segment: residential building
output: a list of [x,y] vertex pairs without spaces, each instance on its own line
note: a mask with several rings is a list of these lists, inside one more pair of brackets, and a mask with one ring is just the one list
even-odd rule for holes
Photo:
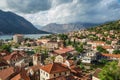
[[89,52],[81,53],[80,57],[83,63],[91,63],[93,61],[99,60],[100,53],[95,51],[87,51]]
[[33,65],[36,65],[41,64],[41,55],[39,54],[34,54],[33,57]]
[[61,76],[69,76],[70,75],[70,71],[69,68],[62,64],[58,63],[52,63],[54,64],[49,64],[41,67],[40,72],[40,80],[47,80],[54,79]]
[[63,63],[64,61],[64,57],[60,55],[59,55],[55,57],[55,61],[53,62],[59,63]]
[[64,57],[68,56],[66,55],[68,54],[72,54],[72,51],[74,54],[75,49],[72,47],[66,47],[62,48],[59,49],[55,50],[54,49],[53,55],[56,55],[54,56],[59,55],[60,55]]
[[120,54],[113,54],[105,53],[107,54],[104,53],[102,54],[101,55],[101,59],[114,60],[119,60],[120,58]]
[[40,80],[40,71],[41,65],[34,65],[36,66],[32,66],[28,68],[27,73],[29,74],[30,80]]
[[1,59],[0,60],[0,71],[5,69],[9,67],[10,66],[5,60]]
[[13,41],[16,43],[21,43],[22,42],[24,38],[23,39],[24,36],[20,34],[15,34],[13,37]]

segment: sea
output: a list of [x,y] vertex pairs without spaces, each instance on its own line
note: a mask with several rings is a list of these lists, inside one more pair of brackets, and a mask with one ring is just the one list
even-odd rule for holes
[[[46,36],[51,34],[24,34],[24,38],[26,38],[36,39],[40,38],[42,36]],[[13,35],[0,35],[0,40],[8,40],[13,38]]]

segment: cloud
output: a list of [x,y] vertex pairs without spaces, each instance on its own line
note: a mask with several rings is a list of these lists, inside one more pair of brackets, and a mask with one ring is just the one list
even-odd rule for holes
[[0,3],[0,9],[4,9],[8,8],[6,0],[1,0]]
[[[31,22],[35,25],[45,25],[51,23],[62,23],[60,24],[66,23],[81,22],[98,23],[119,19],[120,19],[120,1],[118,0],[6,0],[8,1],[4,4],[8,4],[6,6],[7,9],[9,9],[14,12],[22,16]],[[0,3],[1,5],[1,1]]]
[[7,0],[7,3],[10,8],[15,10],[19,12],[28,13],[35,13],[35,12],[47,10],[51,8],[51,5],[49,4],[51,4],[49,0]]

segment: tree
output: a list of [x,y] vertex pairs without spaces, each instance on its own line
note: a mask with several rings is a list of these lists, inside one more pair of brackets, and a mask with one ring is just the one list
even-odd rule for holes
[[6,51],[11,52],[11,45],[7,44],[4,44],[0,47],[1,51]]
[[104,66],[102,70],[99,74],[99,76],[100,80],[120,80],[120,67],[118,67],[117,62],[113,61],[114,62],[110,62]]
[[115,50],[114,49],[113,54],[120,54],[120,50]]
[[108,53],[108,51],[101,46],[97,46],[97,51],[105,53]]
[[81,44],[76,46],[75,47],[76,51],[80,52],[79,53],[83,52],[84,48],[83,49],[83,44]]
[[60,39],[64,40],[68,39],[68,36],[65,34],[59,34]]
[[19,44],[15,44],[14,47],[14,48],[18,48],[19,46]]
[[40,46],[36,46],[38,47],[34,48],[34,52],[37,53],[41,53],[42,49],[42,47]]

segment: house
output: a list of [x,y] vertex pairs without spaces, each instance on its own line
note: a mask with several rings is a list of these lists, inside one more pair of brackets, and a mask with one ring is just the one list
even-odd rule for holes
[[16,65],[14,64],[24,59],[26,64],[27,63],[32,60],[29,59],[31,58],[27,56],[27,53],[18,51],[15,51],[13,52],[9,55],[3,57],[3,59],[7,61],[7,63],[11,65]]
[[58,63],[52,63],[54,64],[49,64],[41,67],[40,72],[40,80],[47,80],[54,79],[61,76],[69,76],[70,75],[70,71],[69,68],[62,64]]
[[95,51],[87,51],[89,52],[81,53],[80,58],[81,58],[81,62],[86,63],[90,63],[94,61],[99,60],[100,53],[99,53]]
[[20,34],[15,34],[13,37],[13,41],[16,43],[21,43],[22,42],[24,38],[23,39],[24,36]]
[[30,78],[27,74],[27,73],[24,68],[21,68],[20,72],[9,80],[30,80]]
[[47,39],[40,39],[36,41],[39,42],[40,42],[44,44],[48,42],[49,41],[51,40]]
[[93,47],[102,46],[106,45],[106,43],[102,41],[88,41],[87,44],[92,46]]
[[0,71],[5,69],[9,67],[9,65],[4,59],[0,58]]
[[24,68],[16,67],[10,67],[1,71],[0,72],[0,80],[30,80],[29,77],[28,75],[27,77],[27,74]]
[[[66,55],[68,54],[73,54],[74,53],[75,49],[71,47],[65,47],[63,48],[59,48],[61,49],[54,50],[53,55],[56,55],[54,56],[59,55],[60,55],[64,57],[68,56]],[[73,52],[73,53],[72,53],[72,52]]]
[[61,42],[53,41],[49,41],[44,45],[50,50],[58,49],[61,45]]
[[12,74],[13,76],[14,72],[14,68],[12,67],[5,69],[1,71],[0,72],[0,80],[9,80],[11,77]]
[[105,53],[101,54],[101,59],[114,60],[119,60],[120,58],[120,54],[114,54]]
[[53,62],[59,63],[63,63],[64,61],[64,57],[60,55],[59,55],[55,57],[55,61]]
[[39,54],[34,54],[33,57],[33,65],[37,65],[41,63],[41,55]]
[[41,65],[35,65],[30,67],[29,67],[27,71],[28,75],[29,73],[30,80],[40,80],[40,71]]
[[99,78],[99,74],[102,70],[99,68],[97,69],[96,69],[92,76],[92,80],[101,80]]
[[10,53],[6,51],[2,51],[1,53],[0,51],[0,57],[3,57],[9,55]]
[[112,46],[103,46],[104,50],[105,48],[111,55],[113,53],[114,49]]
[[[109,52],[111,55],[113,53],[114,49],[112,46],[106,45],[101,47],[103,48]],[[93,50],[97,51],[97,47],[93,47]]]

